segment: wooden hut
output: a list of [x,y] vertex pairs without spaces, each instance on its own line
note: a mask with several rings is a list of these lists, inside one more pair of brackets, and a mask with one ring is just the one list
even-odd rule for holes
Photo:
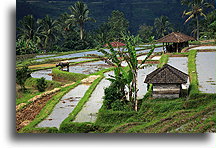
[[166,64],[161,68],[159,68],[147,75],[146,79],[145,79],[144,83],[153,84],[153,98],[177,98],[181,97],[182,89],[181,85],[184,84],[186,84],[188,79],[188,75],[177,69],[167,64]]
[[189,45],[189,43],[187,42],[192,41],[196,39],[192,37],[179,32],[173,32],[157,40],[157,42],[163,43],[163,51],[164,49],[164,44],[166,47],[166,52],[181,52],[181,51],[184,47],[188,47]]

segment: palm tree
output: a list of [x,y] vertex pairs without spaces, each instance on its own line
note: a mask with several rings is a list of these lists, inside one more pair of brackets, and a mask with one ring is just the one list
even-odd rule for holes
[[43,48],[46,49],[50,48],[54,44],[57,39],[56,35],[57,31],[57,22],[58,21],[54,20],[47,15],[48,16],[44,16],[46,17],[42,19],[38,19],[38,24],[40,25],[39,29],[40,27],[40,38],[38,38],[39,42],[42,43]]
[[185,23],[186,23],[193,18],[197,19],[196,20],[196,27],[195,31],[196,29],[197,40],[199,40],[199,16],[204,16],[206,19],[206,15],[204,13],[204,9],[206,8],[213,7],[211,8],[215,7],[213,5],[209,3],[204,0],[183,0],[181,1],[182,5],[186,5],[190,8],[187,12],[186,9],[183,13],[183,16],[190,16],[186,19]]
[[95,21],[94,19],[88,16],[89,14],[89,10],[86,4],[82,2],[78,1],[74,4],[74,6],[69,7],[69,11],[70,10],[72,14],[71,13],[70,18],[71,22],[72,20],[79,26],[80,32],[80,38],[82,41],[84,34],[84,23],[88,21]]
[[38,30],[38,26],[37,26],[35,18],[34,19],[33,15],[26,15],[28,16],[24,16],[22,20],[19,23],[19,27],[17,28],[18,32],[18,33],[17,37],[22,40],[26,40],[24,41],[29,42],[35,40],[35,36],[36,36]]
[[155,19],[154,24],[155,29],[158,36],[158,38],[165,36],[167,34],[171,31],[173,31],[173,28],[171,23],[169,22],[168,17],[164,16],[163,16],[160,17]]

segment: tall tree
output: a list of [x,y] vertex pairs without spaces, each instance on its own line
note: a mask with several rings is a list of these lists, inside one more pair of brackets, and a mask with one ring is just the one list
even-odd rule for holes
[[160,17],[155,19],[154,23],[154,27],[157,34],[158,39],[159,38],[162,37],[166,35],[172,31],[173,31],[173,29],[172,25],[169,21],[167,16],[162,16]]
[[74,6],[69,7],[70,12],[71,10],[70,21],[74,20],[73,21],[79,26],[80,32],[80,38],[82,41],[84,34],[84,26],[85,22],[90,21],[96,21],[93,18],[89,17],[89,10],[86,4],[82,2],[78,1],[74,4]]
[[128,20],[125,17],[124,13],[120,11],[116,10],[113,10],[111,15],[112,16],[108,18],[108,25],[110,26],[110,30],[109,34],[112,36],[113,40],[119,40],[122,36],[122,34],[126,34],[128,30],[129,24]]
[[148,42],[149,40],[148,39],[152,36],[153,32],[153,26],[149,26],[144,24],[140,26],[138,32],[139,35],[143,42]]
[[206,17],[205,12],[204,14],[204,9],[207,8],[211,8],[215,7],[211,4],[207,2],[205,1],[207,0],[183,0],[181,1],[182,5],[187,5],[189,8],[189,10],[185,10],[183,13],[183,16],[190,16],[186,19],[185,23],[186,23],[193,18],[197,19],[196,20],[196,37],[198,41],[199,39],[200,32],[199,23],[199,16],[202,16]]
[[33,15],[26,15],[28,16],[24,16],[22,20],[19,23],[19,27],[17,28],[18,32],[18,33],[17,37],[23,40],[29,41],[32,40],[32,41],[34,40],[38,30],[38,26],[37,26],[35,18],[34,19]]
[[38,22],[40,30],[40,38],[38,38],[39,41],[42,46],[42,48],[46,49],[50,49],[56,41],[57,39],[57,31],[56,24],[57,26],[57,21],[53,19],[47,15],[42,19],[39,19]]

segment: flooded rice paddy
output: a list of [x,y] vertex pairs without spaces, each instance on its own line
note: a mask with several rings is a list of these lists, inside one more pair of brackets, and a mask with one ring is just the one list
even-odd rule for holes
[[198,47],[192,48],[189,50],[197,50],[210,49],[216,49],[216,46],[200,46]]
[[[104,69],[105,69],[110,67],[112,67],[103,61],[94,61],[96,62],[83,63],[76,65],[70,66],[69,68],[69,72],[85,74],[91,74],[101,70]],[[32,73],[31,76],[34,78],[40,78],[44,77],[47,80],[52,80],[52,75],[51,77],[52,69],[47,69],[45,70],[39,70]],[[67,70],[65,67],[63,70]]]
[[147,75],[153,71],[157,68],[157,65],[150,65],[152,66],[148,66],[143,69],[138,70],[138,74],[137,81],[138,85],[137,83],[138,89],[137,98],[139,99],[143,99],[144,96],[147,92],[147,85],[148,84],[144,83],[144,81]]
[[[76,53],[70,54],[58,56],[53,57],[49,57],[48,56],[53,56],[54,55],[40,55],[48,58],[42,59],[38,59],[34,61],[42,61],[48,59],[52,59],[50,58],[54,59],[67,58],[83,57],[90,55],[102,55],[104,54],[96,50],[92,51],[91,51]],[[147,50],[143,50],[137,51],[137,54],[142,53],[147,53],[151,50],[149,49],[145,49]],[[162,49],[162,47],[158,47],[156,48],[155,48],[154,52],[162,52],[163,47]],[[142,49],[144,48],[142,47],[136,47],[135,49],[137,50]],[[110,50],[108,49],[104,49],[105,51],[110,52]],[[118,50],[116,47],[115,50]]]
[[[188,74],[188,58],[186,57],[169,57],[168,64],[187,74]],[[184,89],[188,89],[189,87],[189,83],[190,85],[189,78],[186,84],[182,84],[182,88]]]
[[197,72],[198,76],[199,90],[204,93],[216,93],[216,52],[198,52],[197,55],[196,60]]
[[52,80],[52,76],[50,74],[52,73],[52,69],[48,69],[44,70],[39,70],[32,73],[31,72],[31,77],[36,78],[42,78],[43,77],[47,80]]
[[78,103],[90,86],[91,85],[81,84],[80,84],[65,95],[63,96],[59,102],[54,108],[51,114],[44,120],[37,125],[37,127],[54,127],[59,128],[61,123],[63,122],[74,109]]
[[100,81],[100,82],[95,89],[91,95],[91,96],[82,109],[77,115],[74,121],[75,122],[95,122],[97,118],[97,114],[103,103],[104,89],[108,87],[109,86],[111,82],[110,81],[106,79],[107,78],[110,77],[108,76],[109,74],[113,75],[113,73],[112,71],[104,74],[105,76],[106,78],[105,78]]

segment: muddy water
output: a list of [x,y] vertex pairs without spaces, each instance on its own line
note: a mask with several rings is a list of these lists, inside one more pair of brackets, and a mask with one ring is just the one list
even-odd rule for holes
[[199,52],[197,53],[196,62],[198,77],[199,89],[201,92],[208,93],[216,93],[216,52]]
[[82,109],[77,115],[74,121],[75,122],[95,122],[97,117],[97,114],[103,103],[104,89],[108,87],[110,85],[110,81],[106,79],[106,78],[110,76],[107,75],[109,74],[113,75],[113,72],[108,72],[104,74],[106,75],[104,76],[107,77],[103,79],[102,79],[95,89],[91,95],[91,96]]
[[90,86],[91,85],[81,84],[80,84],[65,95],[63,96],[59,102],[54,108],[51,114],[44,120],[37,125],[37,127],[54,127],[59,128],[61,123],[67,118],[70,113],[71,113],[78,103]]
[[52,80],[52,76],[48,75],[52,73],[52,69],[45,69],[47,70],[42,70],[36,71],[32,73],[31,74],[32,77],[35,78],[42,78],[43,77],[47,80]]
[[[188,58],[186,57],[169,57],[169,59],[168,64],[174,67],[187,74],[188,74]],[[189,78],[186,84],[182,84],[182,88],[184,89],[188,89],[189,87]]]

